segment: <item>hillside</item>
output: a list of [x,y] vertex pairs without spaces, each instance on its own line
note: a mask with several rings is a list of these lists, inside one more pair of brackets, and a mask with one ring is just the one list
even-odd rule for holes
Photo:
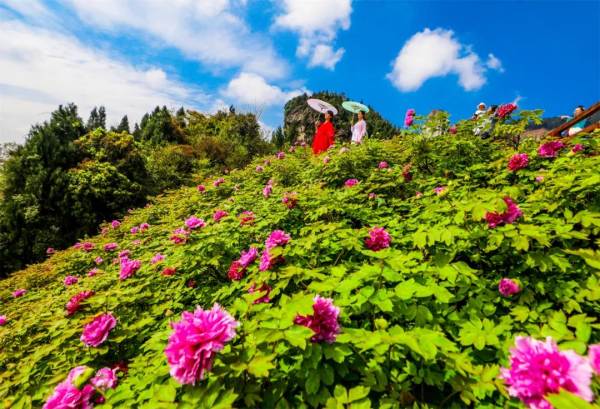
[[[0,281],[0,312],[7,320],[0,328],[0,399],[7,408],[41,407],[74,367],[85,365],[93,369],[72,374],[66,386],[77,405],[92,399],[97,407],[190,408],[260,407],[265,408],[465,408],[523,407],[517,398],[511,398],[499,370],[509,365],[509,352],[518,334],[542,340],[549,335],[563,349],[586,355],[590,345],[600,342],[600,252],[600,160],[596,138],[583,135],[562,148],[525,140],[516,152],[499,140],[475,138],[466,123],[457,132],[426,140],[416,128],[389,140],[369,139],[363,146],[338,146],[326,156],[313,157],[307,147],[255,160],[247,167],[224,174],[222,179],[198,180],[204,188],[184,187],[160,196],[144,208],[133,210],[118,223],[101,226],[105,232]],[[117,384],[87,380],[103,367],[116,368]],[[570,408],[567,395],[553,401],[557,408]],[[100,315],[103,322],[93,330],[83,328]],[[27,292],[16,298],[11,294],[20,288]],[[593,387],[597,397],[600,385],[596,376]]]

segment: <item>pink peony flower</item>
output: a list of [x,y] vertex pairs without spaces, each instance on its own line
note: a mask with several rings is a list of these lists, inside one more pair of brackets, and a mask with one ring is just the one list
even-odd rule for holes
[[14,291],[13,291],[12,295],[14,298],[18,298],[21,297],[27,293],[27,290],[25,289],[18,289]]
[[103,227],[101,230],[101,235],[104,236],[107,234],[108,234],[109,230],[109,228],[107,227]]
[[65,286],[69,286],[77,283],[78,281],[78,277],[74,276],[66,276],[64,279],[63,283]]
[[521,288],[517,282],[511,279],[507,278],[502,278],[498,285],[498,289],[502,296],[509,297],[520,292]]
[[105,313],[97,316],[89,323],[85,325],[80,339],[86,346],[97,347],[105,342],[111,330],[116,326],[117,320],[111,313]]
[[390,247],[391,238],[384,228],[380,227],[373,227],[369,232],[369,237],[365,239],[365,244],[370,250],[375,251],[379,251],[386,248]]
[[165,258],[165,256],[160,253],[156,253],[152,258],[151,260],[151,264],[153,265],[158,263],[164,260]]
[[141,231],[145,231],[149,229],[150,227],[150,225],[146,222],[140,224],[139,229]]
[[119,252],[118,256],[120,259],[124,258],[128,258],[130,254],[130,250],[124,250],[120,252]]
[[81,302],[95,294],[93,290],[87,290],[79,293],[70,298],[65,307],[66,309],[66,316],[70,316],[76,313],[80,308]]
[[79,242],[77,243],[75,243],[72,247],[73,249],[77,249],[78,250],[83,248],[83,244]]
[[242,251],[241,255],[238,261],[240,261],[239,262],[243,268],[246,268],[256,260],[258,256],[258,249],[252,247],[246,252],[247,251]]
[[94,249],[95,246],[94,243],[88,242],[84,242],[83,244],[82,242],[82,247],[81,247],[83,251],[88,252]]
[[516,105],[512,103],[506,103],[508,104],[504,104],[497,108],[496,115],[499,118],[504,118],[511,114],[511,113],[517,109],[517,105]]
[[559,151],[564,148],[565,144],[561,141],[551,141],[541,145],[538,149],[538,156],[545,158],[552,158],[556,157]]
[[204,185],[201,184],[197,186],[197,188],[198,192],[202,193],[205,192],[206,189]]
[[7,315],[0,315],[0,326],[5,326],[8,321],[8,320],[6,316]]
[[98,265],[102,264],[103,262],[104,261],[102,257],[99,256],[94,259],[95,264]]
[[239,324],[233,317],[218,304],[214,304],[212,310],[203,310],[200,306],[193,312],[183,312],[181,320],[171,324],[173,331],[169,338],[165,353],[170,369],[170,374],[181,384],[195,384],[204,378],[206,372],[211,370],[217,352],[223,349],[226,343],[233,339],[236,334],[235,329]]
[[53,392],[44,405],[42,409],[92,409],[94,406],[91,400],[95,392],[93,385],[86,385],[80,390],[68,381],[64,381],[56,386]]
[[253,212],[251,211],[245,211],[241,213],[241,219],[240,224],[243,225],[251,224],[254,222],[255,218],[255,216]]
[[294,323],[300,325],[310,328],[315,334],[311,339],[312,342],[323,342],[332,343],[335,341],[337,334],[341,331],[338,323],[339,309],[333,305],[333,300],[328,298],[323,298],[318,295],[314,298],[313,309],[313,315],[304,316],[298,315],[294,318]]
[[533,409],[551,409],[552,405],[544,399],[547,395],[558,392],[563,389],[576,395],[587,401],[591,401],[593,397],[592,391],[590,387],[592,374],[592,368],[588,361],[571,350],[560,351],[552,338],[548,336],[545,342],[536,340],[532,338],[518,336],[515,341],[515,347],[510,349],[510,368],[501,368],[501,377],[508,386],[508,391],[511,396],[519,398],[524,404]]
[[119,276],[120,280],[124,280],[132,276],[141,266],[141,261],[137,260],[131,260],[127,258],[122,258],[120,261],[120,271]]
[[381,161],[378,165],[379,170],[380,169],[384,169],[389,168],[389,164],[385,161]]
[[92,277],[96,275],[99,271],[97,268],[94,268],[90,270],[87,274],[88,277]]
[[55,249],[51,247],[48,247],[46,251],[47,256],[48,255],[51,255],[55,253]]
[[576,153],[581,151],[585,149],[584,148],[582,144],[575,144],[571,150],[572,153]]
[[164,276],[173,276],[176,272],[176,268],[174,267],[165,267],[161,273]]
[[405,114],[404,125],[407,128],[411,126],[413,124],[415,115],[416,114],[415,110],[411,108],[412,109],[408,109]]
[[245,268],[242,265],[239,260],[236,260],[232,262],[228,271],[228,277],[229,279],[234,281],[238,281],[242,279],[245,272]]
[[271,249],[278,246],[284,246],[290,241],[291,237],[282,230],[274,230],[269,236],[266,240],[265,243],[267,249]]
[[527,167],[528,163],[528,155],[524,153],[521,154],[519,153],[513,155],[510,159],[508,164],[508,168],[509,170],[514,172],[523,168]]
[[219,178],[213,182],[213,186],[216,187],[217,187],[225,182],[225,179],[223,178]]
[[507,196],[503,199],[506,204],[507,208],[503,213],[493,212],[487,212],[485,216],[489,228],[494,228],[499,225],[506,224],[511,224],[523,215],[523,214],[519,207],[515,204],[511,198]]
[[139,227],[137,226],[135,226],[131,228],[130,231],[131,234],[135,234],[139,233]]
[[455,135],[453,134],[457,134],[457,129],[456,125],[452,125],[449,129],[449,133]]
[[535,181],[539,183],[543,182],[544,180],[544,176],[540,175],[538,176],[536,176]]
[[264,171],[264,168],[262,166],[258,165],[257,167],[256,165],[256,172],[260,173]]
[[219,221],[223,218],[228,216],[228,214],[226,211],[222,210],[217,210],[213,215],[213,217],[214,221],[218,222]]
[[107,251],[113,251],[118,248],[118,244],[113,242],[114,243],[108,243],[104,245],[104,250]]
[[255,300],[254,300],[253,304],[268,303],[270,302],[270,292],[272,289],[270,286],[265,283],[262,284],[260,288],[256,289],[256,287],[254,283],[253,283],[251,287],[249,288],[248,293],[252,294],[257,293],[264,293],[262,292],[266,293],[259,298]]
[[186,242],[189,234],[191,233],[183,228],[179,228],[175,230],[174,230],[172,235],[170,236],[170,240],[175,244],[181,244]]
[[435,188],[434,187],[434,191],[436,195],[440,196],[444,196],[447,191],[447,188],[444,186],[439,186]]
[[200,219],[195,216],[192,216],[185,220],[185,224],[189,229],[193,230],[197,228],[201,228],[205,226],[205,223],[203,219]]
[[116,387],[118,382],[116,374],[116,369],[112,369],[107,367],[104,367],[97,371],[94,377],[90,379],[90,383],[97,389],[103,392],[108,389],[112,389]]
[[377,194],[376,194],[372,192],[368,194],[368,198],[371,200],[377,198]]
[[329,156],[325,156],[323,159],[323,163],[326,164],[328,164],[330,162],[331,158]]
[[600,376],[600,344],[593,344],[595,345],[590,345],[588,349],[588,359],[592,368],[598,376],[599,374]]
[[259,269],[261,271],[267,271],[271,269],[273,267],[280,262],[284,260],[282,256],[276,257],[272,257],[270,253],[268,248],[266,248],[262,253],[261,255]]
[[[262,192],[264,197],[266,198],[270,197],[270,196],[272,192],[272,185],[271,183],[267,183],[263,189]],[[269,182],[271,182],[270,180]]]
[[344,184],[346,188],[349,188],[354,186],[360,182],[357,179],[353,178],[346,180]]
[[280,153],[279,151],[276,155],[277,159],[280,159],[281,160],[285,158],[285,153],[280,151]]
[[111,223],[111,227],[114,229],[116,229],[121,225],[120,221],[116,220],[113,220]]

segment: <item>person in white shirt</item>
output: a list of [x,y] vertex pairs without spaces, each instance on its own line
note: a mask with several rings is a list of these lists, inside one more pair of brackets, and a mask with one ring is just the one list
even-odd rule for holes
[[474,114],[474,118],[477,118],[486,113],[486,104],[482,102],[480,102],[477,107],[477,109]]
[[351,142],[356,144],[360,144],[367,132],[366,122],[364,119],[364,115],[363,111],[358,111],[358,121],[351,126],[352,137],[351,138]]

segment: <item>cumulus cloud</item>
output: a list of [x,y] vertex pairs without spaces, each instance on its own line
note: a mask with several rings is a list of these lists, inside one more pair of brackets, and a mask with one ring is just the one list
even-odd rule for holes
[[262,76],[253,73],[243,72],[230,81],[226,87],[221,92],[223,96],[236,102],[237,103],[261,108],[283,104],[288,100],[305,92],[309,92],[305,89],[297,89],[285,91],[279,87],[268,83]]
[[502,72],[504,72],[504,69],[502,63],[494,54],[490,53],[487,60],[486,65],[488,68]]
[[257,73],[269,78],[280,78],[286,75],[289,68],[287,63],[278,56],[269,38],[261,34],[252,31],[240,14],[246,3],[246,0],[187,0],[165,1],[129,0],[60,0],[68,7],[72,8],[83,21],[107,32],[114,33],[129,33],[133,30],[148,36],[166,46],[176,48],[189,58],[199,61],[208,67],[217,70],[225,68],[240,68],[245,71]]
[[121,117],[126,114],[132,122],[157,105],[165,105],[173,109],[184,104],[191,107],[204,107],[208,101],[207,95],[197,88],[182,84],[158,67],[136,67],[131,64],[84,45],[72,36],[45,29],[28,26],[19,21],[0,21],[1,38],[0,45],[0,92],[2,96],[0,106],[0,142],[14,141],[22,142],[31,124],[47,120],[50,114],[59,104],[76,103],[82,116],[86,118],[93,105],[103,105],[107,107],[108,123],[116,125]]
[[309,67],[321,66],[333,70],[344,54],[344,48],[334,49],[333,44],[339,30],[347,30],[350,26],[350,17],[352,10],[352,0],[329,0],[324,2],[309,0],[283,0],[281,9],[282,13],[275,17],[274,27],[288,30],[298,33],[300,37],[296,55],[309,58]]
[[453,31],[438,28],[434,30],[426,29],[413,35],[404,45],[393,63],[393,68],[387,77],[400,91],[414,91],[420,88],[429,78],[445,76],[451,74],[457,75],[459,84],[467,91],[476,90],[485,84],[486,65],[490,68],[501,69],[501,62],[493,54],[489,55],[487,64],[482,63],[480,57],[467,46],[460,43],[454,36]]

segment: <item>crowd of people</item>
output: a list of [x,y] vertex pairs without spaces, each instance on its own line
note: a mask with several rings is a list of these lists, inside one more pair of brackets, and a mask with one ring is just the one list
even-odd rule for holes
[[[478,122],[474,129],[474,134],[484,139],[489,138],[498,120],[504,118],[518,108],[515,103],[505,104],[500,106],[494,105],[487,106],[484,102],[480,102],[477,107],[471,119]],[[335,129],[333,123],[334,112],[328,110],[324,115],[324,121],[317,121],[315,124],[315,134],[313,140],[312,148],[314,155],[328,150],[335,142]],[[357,114],[357,121],[352,123],[350,128],[351,134],[351,143],[356,144],[360,144],[367,134],[367,124],[365,118],[366,113],[360,110]],[[586,126],[586,117],[566,130],[562,136],[573,135],[583,130]],[[415,109],[409,109],[406,113],[404,124],[407,129],[412,125],[416,116]],[[573,117],[565,116],[561,118],[569,120],[579,117],[585,110],[584,106],[580,105],[575,108],[573,113]],[[442,110],[434,110],[428,115],[428,119],[435,119]],[[435,136],[444,130],[435,129],[430,132],[431,136]],[[450,127],[450,131],[455,130],[455,127]]]

